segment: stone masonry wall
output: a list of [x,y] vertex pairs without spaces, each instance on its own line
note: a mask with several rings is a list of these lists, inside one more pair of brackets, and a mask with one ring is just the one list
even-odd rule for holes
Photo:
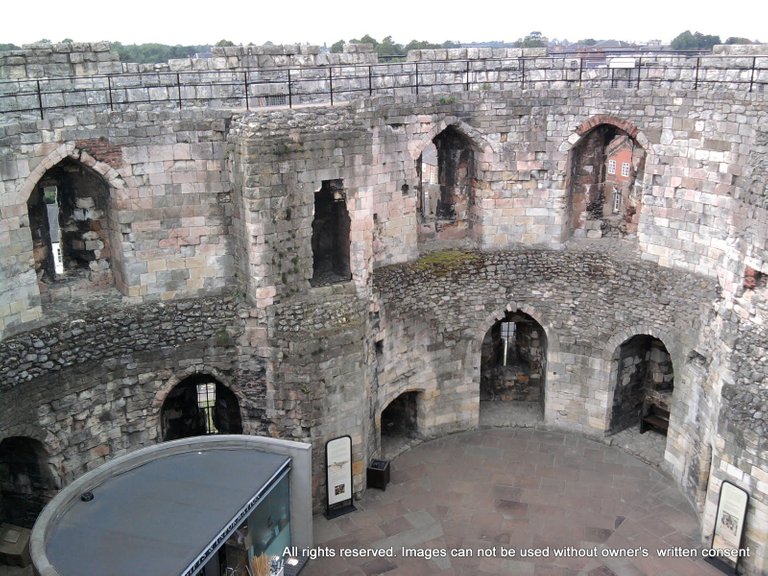
[[0,78],[15,79],[76,76],[81,77],[99,75],[161,71],[196,71],[253,68],[271,68],[284,66],[303,67],[330,65],[375,64],[379,61],[370,44],[348,44],[342,53],[325,52],[321,47],[301,44],[291,45],[213,47],[211,58],[196,58],[172,59],[166,64],[140,64],[120,61],[118,54],[112,50],[108,42],[88,43],[77,43],[65,42],[56,44],[40,43],[25,46],[20,49],[0,52]]
[[[457,253],[456,262],[431,264],[428,256],[410,265],[381,268],[375,273],[375,287],[381,301],[385,364],[379,367],[379,387],[411,378],[405,387],[423,387],[422,379],[429,382],[431,371],[420,368],[425,362],[439,368],[452,359],[462,364],[458,370],[441,371],[440,386],[449,392],[467,384],[465,371],[469,373],[474,395],[479,393],[480,346],[483,336],[509,305],[530,315],[546,329],[548,345],[545,419],[551,423],[593,434],[607,430],[614,383],[588,358],[604,358],[608,367],[616,347],[634,334],[654,334],[665,343],[681,369],[685,350],[697,346],[695,330],[688,329],[710,314],[717,292],[713,281],[669,270],[663,271],[626,255],[624,263],[601,252],[572,250],[568,252],[536,251],[485,253]],[[447,402],[432,412],[452,417],[459,426],[477,421],[477,405],[467,414]],[[403,343],[402,331],[424,335],[428,340]],[[599,390],[593,388],[595,380],[602,382]],[[626,334],[625,338],[614,345],[613,340]]]
[[40,43],[26,46],[21,49],[0,52],[0,79],[25,79],[58,76],[86,76],[108,74],[118,74],[123,72],[123,67],[116,52],[111,51],[108,41],[96,43],[64,43],[54,44]]
[[[612,359],[621,344],[639,333],[659,338],[670,353],[676,382],[664,465],[704,515],[706,532],[719,485],[725,478],[750,487],[755,498],[747,541],[763,552],[766,540],[765,445],[752,430],[765,412],[763,390],[767,210],[761,203],[766,104],[761,93],[708,90],[692,93],[670,89],[515,89],[504,92],[374,98],[343,106],[237,113],[222,110],[83,112],[40,120],[3,120],[0,131],[0,315],[3,319],[0,365],[17,380],[4,395],[1,436],[24,435],[45,441],[66,479],[105,457],[157,439],[157,416],[163,395],[186,374],[207,370],[235,391],[244,408],[245,431],[307,439],[314,444],[316,504],[322,496],[322,452],[326,439],[348,433],[353,437],[355,490],[363,489],[365,461],[378,454],[381,411],[402,392],[419,392],[418,431],[425,438],[477,426],[481,343],[489,328],[508,310],[530,314],[546,331],[547,363],[544,421],[548,425],[602,437],[609,428],[615,381],[611,379]],[[81,316],[58,323],[56,306],[42,306],[32,264],[26,200],[40,177],[66,157],[102,175],[110,190],[112,269],[121,301],[114,310],[97,303],[84,321],[81,350],[70,335]],[[570,163],[588,131],[606,123],[633,135],[646,154],[638,235],[585,241],[569,237]],[[441,243],[419,242],[417,159],[426,146],[450,126],[473,148],[476,214],[471,237]],[[329,180],[342,182],[339,198],[350,217],[351,280],[312,288],[314,195]],[[214,321],[189,316],[182,303],[210,295]],[[174,348],[164,344],[162,321],[170,324]],[[766,568],[756,559],[745,565],[750,575]],[[237,304],[219,296],[229,289],[236,293]]]
[[367,315],[367,301],[356,296],[354,286],[349,283],[315,289],[307,296],[287,300],[274,307],[274,328],[271,332],[270,344],[274,351],[271,374],[275,392],[275,407],[284,409],[288,429],[278,421],[280,436],[313,443],[313,489],[316,511],[323,511],[325,504],[326,461],[325,446],[329,440],[349,434],[352,442],[352,471],[354,493],[361,493],[365,488],[365,468],[370,457],[367,444],[367,437],[371,424],[369,420],[371,384],[366,377],[367,352],[366,347]]
[[[72,106],[125,110],[205,106],[232,108],[353,101],[367,93],[428,96],[450,99],[449,94],[517,89],[543,89],[622,88],[629,91],[670,87],[685,91],[732,90],[742,93],[764,92],[768,83],[768,51],[762,44],[752,56],[722,52],[712,56],[689,57],[662,53],[635,55],[635,68],[612,68],[610,64],[594,67],[577,56],[549,56],[540,49],[468,49],[411,51],[406,62],[378,63],[369,45],[352,45],[349,51],[335,55],[310,46],[232,47],[218,49],[212,58],[177,59],[165,64],[122,64],[101,44],[95,45],[44,45],[28,50],[0,54],[7,64],[0,64],[0,77],[11,80],[0,84],[0,111],[16,114],[34,114]],[[112,68],[97,77],[98,67],[58,62],[76,56],[86,61],[106,59]],[[41,64],[25,66],[28,58]],[[59,75],[69,68],[69,76]]]
[[274,112],[264,116],[249,115],[239,120],[232,130],[234,178],[237,189],[242,191],[237,198],[234,222],[236,233],[238,269],[248,287],[248,293],[259,308],[265,308],[274,302],[308,291],[313,273],[313,257],[311,245],[315,193],[321,189],[323,181],[339,180],[343,182],[344,201],[351,219],[350,242],[352,281],[363,294],[367,284],[371,257],[371,186],[368,177],[376,172],[372,166],[371,137],[357,123],[349,109],[326,109],[322,114]]
[[717,433],[713,440],[710,489],[707,495],[703,524],[706,538],[710,538],[713,532],[719,492],[722,482],[727,481],[747,491],[750,497],[745,526],[744,545],[749,547],[754,560],[748,564],[752,573],[759,574],[768,570],[768,461],[768,376],[765,360],[768,349],[765,321],[768,316],[768,292],[764,286],[744,290],[731,309],[724,307],[719,311],[724,322],[722,336],[727,345],[724,353],[730,362],[722,384],[722,397]]
[[107,220],[110,224],[111,267],[117,289],[126,296],[136,300],[169,299],[174,297],[219,291],[230,282],[234,271],[229,241],[231,212],[230,182],[225,162],[225,138],[230,114],[157,112],[153,113],[84,113],[70,117],[0,126],[0,211],[0,239],[4,247],[0,256],[0,332],[43,316],[37,282],[33,269],[28,266],[32,258],[32,242],[26,205],[33,188],[46,172],[66,157],[90,168],[103,178],[108,187]]

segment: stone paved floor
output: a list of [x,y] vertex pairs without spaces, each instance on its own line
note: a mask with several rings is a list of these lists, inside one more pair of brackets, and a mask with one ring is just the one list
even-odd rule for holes
[[[584,438],[541,429],[541,417],[536,406],[488,406],[481,408],[481,431],[460,434],[421,444],[393,445],[393,453],[403,452],[392,462],[392,481],[386,491],[368,490],[354,513],[329,521],[320,516],[315,519],[315,544],[322,549],[392,549],[400,555],[401,547],[449,553],[453,550],[472,550],[472,558],[375,558],[355,559],[329,558],[312,561],[302,572],[302,576],[414,575],[473,576],[512,574],[526,576],[713,576],[721,574],[702,561],[657,558],[656,549],[676,547],[697,548],[698,523],[692,510],[666,477],[621,449]],[[652,432],[641,435],[631,429],[611,437],[611,443],[641,455],[646,462],[660,462],[665,438]],[[580,558],[573,551],[568,558],[554,558],[554,550],[572,546],[582,554],[601,555],[603,550],[649,550],[648,558]],[[519,551],[526,547],[550,552],[547,558],[501,558],[501,549]],[[30,576],[33,571],[0,565],[0,576]],[[489,550],[497,556],[477,558],[478,550]],[[519,428],[502,428],[514,424]]]
[[[544,429],[542,410],[538,402],[514,402],[480,401],[480,428],[516,427]],[[658,466],[663,462],[666,443],[666,437],[653,431],[640,434],[638,425],[605,438],[604,442],[621,448],[646,463]],[[405,450],[400,449],[395,455]],[[385,451],[385,457],[390,458]]]
[[[657,550],[698,549],[698,521],[692,509],[666,476],[621,450],[577,435],[526,428],[493,428],[449,436],[414,447],[392,461],[391,482],[386,491],[370,489],[356,505],[359,510],[330,521],[320,516],[315,519],[315,545],[322,551],[332,550],[335,556],[314,560],[302,572],[302,576],[415,575],[497,576],[501,575],[542,576],[716,576],[720,573],[700,559],[660,558]],[[394,558],[342,558],[340,550],[393,550]],[[417,555],[435,550],[433,558],[403,558],[402,548],[413,549]],[[521,557],[526,548],[548,556]],[[465,551],[473,556],[464,558],[442,556]],[[554,553],[567,547],[566,557],[556,557]],[[514,551],[516,557],[502,557],[502,551]]]

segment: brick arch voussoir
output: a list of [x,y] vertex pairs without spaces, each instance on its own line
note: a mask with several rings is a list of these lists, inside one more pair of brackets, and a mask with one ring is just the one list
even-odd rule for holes
[[611,125],[623,131],[642,147],[646,152],[649,148],[650,142],[645,134],[633,123],[629,121],[612,115],[604,114],[598,114],[590,117],[579,124],[571,135],[563,144],[560,148],[560,151],[567,152],[577,145],[583,137],[596,128],[602,125]]
[[40,162],[21,183],[16,191],[16,196],[19,203],[26,203],[37,185],[46,173],[67,157],[87,167],[102,177],[109,186],[110,190],[119,194],[126,188],[125,180],[117,169],[104,162],[98,160],[84,150],[78,147],[72,142],[61,143],[55,150],[45,155]]

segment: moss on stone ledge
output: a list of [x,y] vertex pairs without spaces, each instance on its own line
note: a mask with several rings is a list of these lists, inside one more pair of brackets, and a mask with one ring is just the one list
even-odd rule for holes
[[474,252],[462,250],[443,250],[445,251],[434,252],[421,257],[415,264],[416,268],[421,271],[429,272],[437,276],[441,276],[474,263],[482,261],[482,256]]

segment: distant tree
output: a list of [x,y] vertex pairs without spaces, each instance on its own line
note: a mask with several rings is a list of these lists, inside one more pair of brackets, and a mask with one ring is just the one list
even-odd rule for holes
[[597,40],[596,40],[592,38],[586,38],[588,39],[579,40],[579,41],[575,43],[578,44],[588,46],[592,46],[596,44],[597,44]]
[[725,44],[733,45],[736,44],[750,44],[754,43],[750,40],[746,38],[738,37],[730,37],[726,39]]
[[61,41],[63,43],[73,43],[74,41],[70,38],[66,38]]
[[374,48],[378,46],[379,42],[368,34],[367,34],[362,37],[363,38],[358,39],[354,39],[350,40],[350,43],[364,43],[371,44],[375,47]]
[[150,43],[137,45],[124,45],[118,42],[114,42],[111,46],[118,54],[121,62],[151,63],[165,63],[170,59],[185,58],[192,57],[201,52],[205,52],[209,50],[209,45],[183,46],[180,45],[172,46],[154,43]]
[[522,39],[519,40],[513,44],[516,47],[530,48],[535,47],[547,47],[547,39],[538,31],[533,31]]
[[0,51],[16,50],[20,48],[20,47],[14,44],[10,43],[4,43],[0,44]]
[[721,44],[720,36],[704,35],[697,31],[693,34],[687,29],[671,41],[671,47],[676,50],[707,50],[712,48],[716,44]]
[[217,47],[231,47],[235,46],[235,43],[231,41],[224,39],[218,41],[215,45]]
[[446,40],[448,41],[443,42],[441,46],[443,48],[449,49],[454,48],[459,48],[461,47],[461,43],[452,41],[450,40]]
[[407,44],[405,45],[404,49],[406,52],[410,50],[427,49],[431,49],[441,47],[437,44],[431,43],[427,41],[422,41],[412,40]]
[[400,44],[394,42],[391,36],[387,36],[380,42],[374,38],[367,34],[362,37],[363,38],[350,40],[350,43],[360,43],[373,45],[375,52],[382,58],[388,60],[402,59],[405,54],[404,47]]
[[382,57],[390,59],[394,57],[403,56],[404,54],[404,49],[402,45],[394,42],[392,36],[388,36],[383,39],[381,43],[376,46],[376,51],[380,57]]
[[346,43],[344,40],[339,40],[331,45],[330,52],[334,53],[338,53],[343,52],[344,47]]

